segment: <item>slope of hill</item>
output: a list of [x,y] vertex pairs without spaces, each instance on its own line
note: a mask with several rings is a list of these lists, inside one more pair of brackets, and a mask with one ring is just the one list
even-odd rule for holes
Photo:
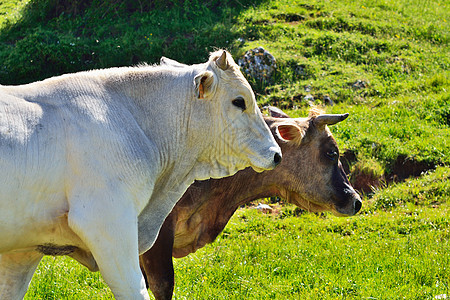
[[162,55],[187,63],[201,62],[208,56],[208,52],[216,48],[228,48],[238,59],[246,50],[261,46],[276,56],[278,69],[272,81],[249,79],[258,95],[260,106],[271,104],[286,109],[296,108],[292,115],[305,115],[312,98],[315,104],[336,104],[325,109],[330,112],[349,111],[352,115],[349,120],[332,129],[346,155],[343,160],[352,175],[353,182],[363,191],[370,191],[370,186],[418,175],[439,165],[449,165],[450,118],[449,73],[450,56],[449,37],[450,8],[448,2],[411,0],[406,2],[389,0],[378,3],[371,1],[291,1],[285,0],[207,1],[114,1],[82,0],[78,1],[48,0],[23,1],[13,0],[3,2],[0,8],[0,84],[17,84],[37,80],[64,73],[95,68],[136,64],[140,62],[156,63]]

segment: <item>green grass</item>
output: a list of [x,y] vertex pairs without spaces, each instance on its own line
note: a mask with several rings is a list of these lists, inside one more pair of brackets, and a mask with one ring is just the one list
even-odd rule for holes
[[[450,2],[440,0],[375,1],[325,0],[224,0],[122,1],[9,0],[0,2],[0,84],[21,84],[64,73],[96,68],[137,64],[141,62],[156,63],[162,55],[187,63],[203,62],[216,47],[229,49],[236,60],[247,50],[261,45],[275,56],[279,68],[272,83],[248,78],[256,93],[259,105],[278,105],[294,117],[307,115],[310,103],[303,98],[310,93],[327,113],[351,113],[346,121],[330,127],[342,152],[355,156],[348,162],[352,183],[360,176],[372,177],[379,185],[364,195],[363,212],[356,217],[343,219],[324,215],[304,214],[297,216],[293,207],[284,206],[279,216],[261,215],[250,209],[239,210],[216,242],[183,259],[176,260],[175,299],[430,299],[437,295],[450,295],[449,263],[450,133]],[[112,295],[98,273],[91,273],[69,258],[44,258],[25,299],[111,299]],[[333,106],[324,104],[326,96],[333,101]]]
[[[0,38],[0,82],[4,84],[16,84],[39,80],[64,73],[90,69],[137,64],[142,62],[157,63],[162,55],[188,63],[201,62],[206,60],[210,52],[217,47],[229,47],[235,39],[234,34],[229,29],[234,18],[245,5],[250,5],[252,0],[230,1],[210,1],[206,3],[197,0],[187,1],[135,1],[131,0],[121,1],[111,0],[107,1],[91,0],[69,1],[36,0],[26,2],[22,7],[20,18],[4,18]],[[1,7],[4,12],[9,13],[7,7]],[[7,1],[11,4],[19,1]]]
[[448,206],[439,209],[425,208],[402,209],[392,212],[377,212],[352,218],[340,219],[316,216],[311,214],[298,217],[289,216],[282,219],[260,215],[254,211],[240,211],[231,221],[224,234],[215,244],[177,262],[177,276],[176,299],[372,299],[427,299],[439,294],[448,293],[450,281],[448,266],[449,235]]
[[29,289],[24,299],[114,299],[112,293],[103,280],[99,272],[92,272],[75,261],[67,257],[50,257],[46,256],[41,262],[34,276]]
[[[253,47],[261,44],[272,51],[283,66],[290,70],[280,75],[281,83],[274,88],[276,92],[271,97],[287,97],[282,91],[294,81],[301,85],[311,84],[313,93],[319,97],[327,93],[335,101],[354,101],[367,96],[390,97],[406,91],[417,86],[416,81],[420,81],[424,74],[443,74],[439,71],[448,69],[449,59],[448,42],[449,36],[447,23],[448,13],[442,11],[448,4],[430,1],[426,5],[431,9],[438,8],[440,19],[436,20],[436,15],[431,13],[423,14],[423,1],[412,1],[404,2],[384,1],[384,6],[368,1],[357,2],[349,1],[271,1],[255,9],[250,9],[243,13],[239,26],[246,25],[239,32],[250,41],[244,49]],[[369,88],[358,91],[347,88],[358,79],[369,83]],[[305,94],[301,87],[285,91],[293,97],[296,93]],[[294,72],[297,66],[303,67],[303,72]],[[300,21],[288,22],[294,18]]]

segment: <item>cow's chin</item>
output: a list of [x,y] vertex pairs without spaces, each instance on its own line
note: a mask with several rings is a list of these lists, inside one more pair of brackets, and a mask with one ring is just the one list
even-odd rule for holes
[[332,212],[334,216],[341,217],[347,217],[352,215],[348,214],[341,213],[336,210],[332,210],[331,212]]
[[265,169],[255,166],[251,166],[251,167],[254,171],[258,173],[263,173],[261,172],[265,171]]
[[225,177],[232,176],[240,170],[245,168],[247,164],[240,162],[234,162],[231,164],[227,164],[217,161],[213,161],[209,162],[202,163],[199,167],[196,168],[195,177],[196,180],[207,180],[211,178],[214,179],[219,179]]
[[330,211],[334,214],[340,214],[334,209],[333,205],[327,204],[318,204],[311,201],[305,199],[305,198],[298,194],[294,192],[287,192],[287,197],[285,197],[288,202],[296,205],[302,209],[307,211],[310,212],[319,212]]

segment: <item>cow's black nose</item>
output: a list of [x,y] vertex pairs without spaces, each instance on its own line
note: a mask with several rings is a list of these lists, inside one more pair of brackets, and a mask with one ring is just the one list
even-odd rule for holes
[[355,214],[358,213],[362,206],[362,202],[359,200],[357,200],[354,205],[355,207]]
[[279,153],[275,153],[274,157],[274,161],[275,165],[278,165],[281,161],[282,158],[280,154]]

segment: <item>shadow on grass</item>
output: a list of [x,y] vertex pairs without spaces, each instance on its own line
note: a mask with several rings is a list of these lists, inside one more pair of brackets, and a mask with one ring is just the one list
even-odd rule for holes
[[157,63],[162,55],[188,64],[202,62],[208,58],[210,52],[218,48],[225,48],[233,52],[241,46],[233,27],[240,12],[250,7],[259,5],[266,0],[218,0],[202,1],[198,0],[174,1],[152,0],[154,1],[112,0],[103,1],[95,0],[35,0],[28,3],[23,9],[21,19],[14,23],[8,23],[0,30],[0,84],[22,84],[66,73],[105,67],[134,65],[142,62]]

